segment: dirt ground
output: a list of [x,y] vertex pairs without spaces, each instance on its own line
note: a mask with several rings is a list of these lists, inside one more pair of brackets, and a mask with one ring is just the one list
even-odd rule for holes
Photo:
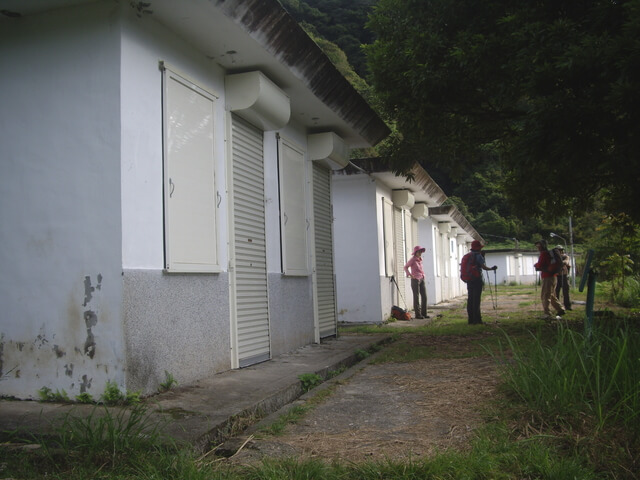
[[[407,363],[360,364],[334,380],[333,392],[321,403],[308,411],[298,423],[288,425],[283,435],[262,437],[245,435],[234,440],[239,451],[230,459],[233,463],[250,464],[264,457],[308,457],[329,460],[336,459],[351,461],[422,458],[449,447],[464,449],[468,447],[472,431],[482,423],[482,408],[497,395],[498,375],[495,361],[488,355],[463,357],[464,353],[472,348],[477,355],[477,347],[472,343],[484,334],[480,332],[476,335],[463,337],[408,335],[402,340],[417,346],[425,346],[447,352],[447,358],[430,358]],[[508,315],[513,309],[530,308],[520,306],[533,296],[519,295],[513,296],[497,297],[499,315]],[[483,316],[489,330],[498,316],[491,298],[483,298]],[[418,325],[416,320],[409,322],[398,322],[397,326]],[[463,303],[458,303],[447,308],[463,308]]]

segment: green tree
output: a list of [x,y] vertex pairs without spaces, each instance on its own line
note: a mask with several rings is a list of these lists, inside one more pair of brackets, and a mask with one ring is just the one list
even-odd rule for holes
[[486,157],[499,160],[502,170],[502,190],[506,193],[515,214],[526,216],[556,217],[588,211],[600,195],[608,212],[625,212],[640,221],[640,164],[640,0],[541,0],[537,2],[517,2],[505,0],[379,0],[368,25],[377,37],[373,44],[365,46],[371,73],[370,82],[389,116],[395,119],[399,134],[390,149],[395,169],[403,172],[417,158],[426,158],[429,165],[440,167],[459,179]]

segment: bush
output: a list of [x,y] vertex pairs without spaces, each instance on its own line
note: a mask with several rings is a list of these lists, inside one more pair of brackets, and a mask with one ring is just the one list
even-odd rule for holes
[[640,277],[628,277],[625,281],[624,288],[613,293],[613,300],[616,305],[627,308],[640,307]]

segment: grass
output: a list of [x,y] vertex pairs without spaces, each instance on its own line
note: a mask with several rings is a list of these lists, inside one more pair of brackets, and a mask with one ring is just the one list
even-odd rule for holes
[[[268,459],[254,466],[236,466],[220,461],[205,462],[191,451],[173,444],[162,437],[162,426],[140,406],[118,411],[99,407],[87,418],[66,417],[55,428],[55,437],[26,437],[19,432],[4,432],[9,443],[0,447],[0,478],[39,479],[144,479],[229,480],[309,479],[338,480],[420,479],[431,480],[478,479],[514,480],[518,479],[637,479],[640,468],[640,364],[640,329],[636,320],[616,316],[606,322],[598,322],[591,335],[585,338],[582,311],[570,312],[562,323],[548,324],[536,319],[526,303],[516,312],[496,311],[498,323],[485,326],[467,326],[464,307],[447,312],[425,327],[415,328],[380,326],[357,327],[359,333],[388,331],[395,339],[374,356],[371,362],[410,362],[433,358],[454,358],[458,355],[483,356],[492,355],[502,366],[501,396],[485,411],[486,423],[476,431],[474,441],[466,451],[446,450],[432,457],[400,462],[393,461],[356,463],[324,462],[318,459]],[[335,386],[322,389],[262,430],[261,435],[278,435],[331,395]],[[499,286],[510,294],[537,294],[539,290]],[[597,308],[609,308],[603,298],[596,296]],[[571,293],[574,300],[583,300],[585,292]],[[23,448],[28,444],[41,446],[35,449]]]

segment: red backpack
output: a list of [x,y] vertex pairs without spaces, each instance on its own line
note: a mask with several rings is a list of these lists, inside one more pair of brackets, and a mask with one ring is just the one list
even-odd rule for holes
[[476,252],[469,252],[463,256],[461,263],[460,277],[463,282],[467,283],[475,279],[480,278],[481,274],[480,270],[477,265],[475,259]]

